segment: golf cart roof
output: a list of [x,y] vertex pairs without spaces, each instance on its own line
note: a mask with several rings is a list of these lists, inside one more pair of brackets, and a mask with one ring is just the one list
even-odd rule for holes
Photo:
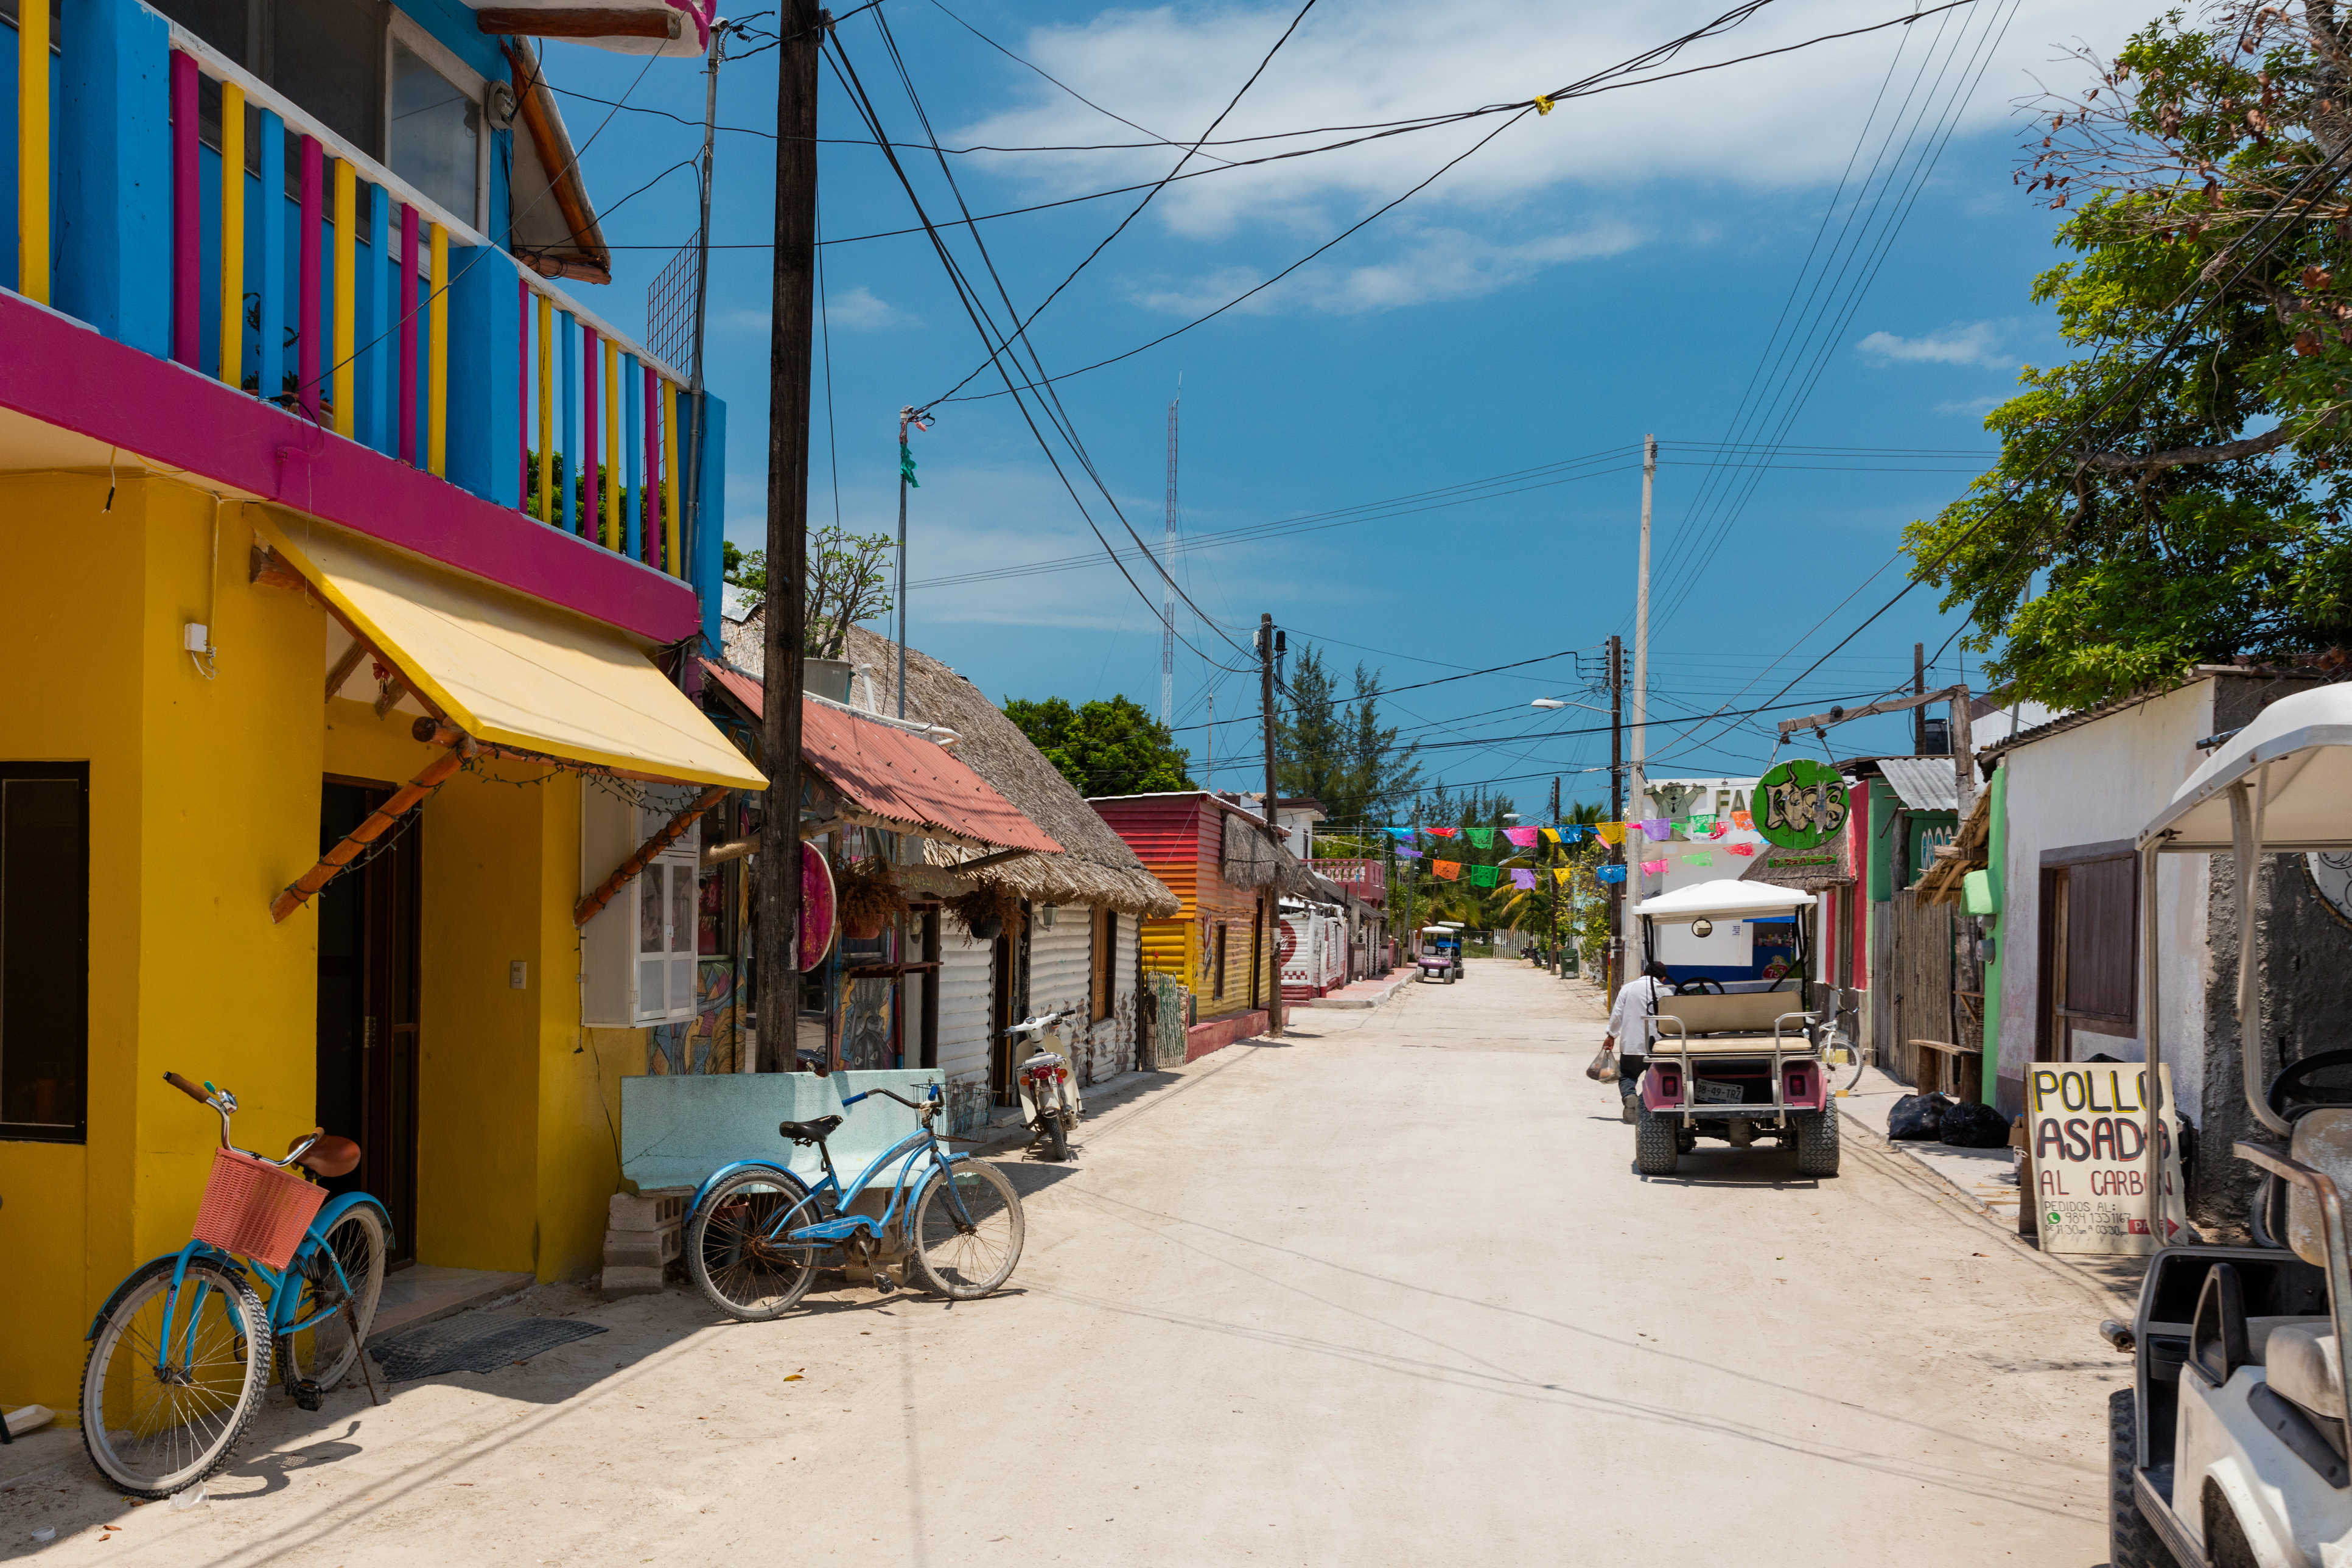
[[2221,746],[2179,788],[2139,837],[2142,845],[2162,834],[2166,852],[2227,852],[2232,847],[2230,786],[2270,770],[2258,807],[2262,814],[2261,836],[2264,851],[2315,850],[2352,847],[2352,685],[2310,689],[2277,700]]
[[1792,889],[1731,879],[1717,879],[1688,886],[1637,903],[1634,912],[1641,917],[1680,922],[1698,919],[1741,919],[1773,913],[1784,913],[1814,905],[1818,900],[1813,894]]
[[1423,927],[1421,933],[1425,936],[1452,937],[1458,933],[1452,928],[1442,926]]

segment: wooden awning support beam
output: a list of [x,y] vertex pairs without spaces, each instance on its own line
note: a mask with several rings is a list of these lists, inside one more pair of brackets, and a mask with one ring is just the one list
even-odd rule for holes
[[280,892],[270,905],[273,921],[281,922],[324,887],[370,845],[395,826],[401,817],[432,794],[438,785],[456,773],[476,748],[461,731],[446,728],[436,730],[434,742],[449,749],[425,766],[409,784],[389,796],[377,809],[320,858],[313,868]]
[[1031,855],[1034,852],[1024,847],[1003,848],[944,868],[957,874],[965,874],[996,866]]
[[575,907],[575,927],[583,926],[605,907],[617,893],[685,832],[696,818],[719,802],[730,791],[721,786],[710,786],[643,844],[638,849]]
[[1935,702],[1957,700],[1964,704],[1969,700],[1969,689],[1964,683],[1933,691],[1875,702],[1857,708],[1811,715],[1778,722],[1778,731],[1784,738],[1798,731],[1827,727],[1884,713],[1908,710]]

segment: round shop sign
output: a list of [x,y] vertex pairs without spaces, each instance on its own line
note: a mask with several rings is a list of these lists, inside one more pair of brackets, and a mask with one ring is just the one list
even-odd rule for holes
[[1836,771],[1822,763],[1800,758],[1775,765],[1759,779],[1752,800],[1752,817],[1756,829],[1769,842],[1783,848],[1809,848],[1823,844],[1843,828],[1850,810],[1847,788]]
[[800,922],[796,949],[801,971],[813,970],[824,962],[833,946],[838,925],[835,880],[824,854],[816,846],[804,840],[802,844],[802,879]]

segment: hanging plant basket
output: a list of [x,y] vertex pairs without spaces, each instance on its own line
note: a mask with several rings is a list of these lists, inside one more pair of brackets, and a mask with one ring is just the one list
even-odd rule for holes
[[971,890],[945,900],[943,907],[963,923],[973,939],[991,942],[1002,934],[1017,938],[1023,928],[1022,902],[1019,894],[1005,883],[982,879]]
[[908,901],[896,882],[888,865],[875,858],[854,859],[842,868],[838,879],[838,899],[845,935],[854,941],[869,941],[879,935],[893,917],[908,910]]

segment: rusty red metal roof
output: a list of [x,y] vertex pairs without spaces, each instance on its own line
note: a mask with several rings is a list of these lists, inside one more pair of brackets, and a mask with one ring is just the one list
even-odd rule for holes
[[[802,756],[855,807],[888,826],[923,836],[950,837],[986,846],[1057,854],[1064,848],[974,771],[936,742],[822,701],[803,699]],[[762,683],[739,671],[705,659],[702,667],[756,717],[762,715]]]

